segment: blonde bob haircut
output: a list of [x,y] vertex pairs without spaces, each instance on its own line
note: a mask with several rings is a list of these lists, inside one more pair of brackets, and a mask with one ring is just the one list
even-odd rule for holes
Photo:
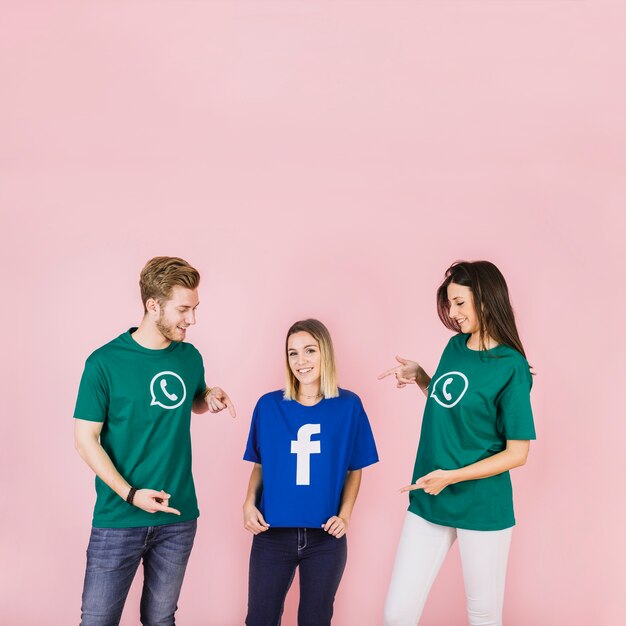
[[296,400],[300,384],[290,368],[288,353],[288,341],[290,336],[299,332],[307,332],[315,339],[319,346],[321,369],[320,392],[324,398],[334,398],[339,396],[333,345],[329,331],[323,323],[315,319],[307,319],[294,323],[288,330],[285,342],[286,372],[286,384],[284,392],[284,400]]
[[196,289],[200,282],[200,273],[183,259],[178,257],[158,256],[149,260],[144,267],[141,272],[139,281],[142,301],[144,306],[144,313],[147,312],[146,302],[152,298],[162,304],[170,299],[174,288],[178,286],[188,289]]

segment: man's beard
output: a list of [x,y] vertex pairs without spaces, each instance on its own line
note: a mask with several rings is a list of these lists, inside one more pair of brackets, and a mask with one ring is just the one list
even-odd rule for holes
[[175,336],[176,326],[167,326],[163,321],[163,314],[162,311],[160,316],[156,323],[156,327],[163,336],[170,341],[177,342],[183,341],[183,339],[179,337]]

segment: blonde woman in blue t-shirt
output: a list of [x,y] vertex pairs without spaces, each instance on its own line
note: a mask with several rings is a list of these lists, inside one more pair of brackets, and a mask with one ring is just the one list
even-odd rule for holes
[[468,618],[470,626],[501,626],[506,569],[512,529],[515,523],[509,470],[525,464],[531,440],[536,438],[529,395],[532,384],[530,370],[518,333],[505,279],[494,264],[484,261],[455,263],[449,268],[437,293],[438,314],[445,326],[456,332],[444,350],[438,367],[432,378],[415,362],[397,357],[399,365],[383,373],[379,379],[394,374],[399,388],[415,383],[427,397],[412,483],[400,491],[409,492],[410,500],[398,547],[385,607],[385,626],[415,626],[419,621],[431,587],[451,545],[458,539],[467,599]]
[[298,612],[298,626],[330,626],[333,613],[334,598],[342,577],[347,557],[346,533],[360,485],[362,469],[379,460],[368,418],[357,394],[338,387],[332,339],[326,327],[319,320],[307,319],[295,323],[288,330],[285,343],[286,384],[284,389],[264,394],[258,401],[253,414],[244,459],[254,463],[243,508],[244,527],[254,535],[250,557],[247,626],[277,626],[281,623],[284,601],[297,569],[299,573],[300,601]]

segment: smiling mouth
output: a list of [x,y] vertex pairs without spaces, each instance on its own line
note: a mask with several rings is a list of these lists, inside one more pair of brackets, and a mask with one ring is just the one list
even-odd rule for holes
[[312,371],[314,369],[312,368],[303,368],[305,369],[301,369],[297,370],[299,374],[306,374]]

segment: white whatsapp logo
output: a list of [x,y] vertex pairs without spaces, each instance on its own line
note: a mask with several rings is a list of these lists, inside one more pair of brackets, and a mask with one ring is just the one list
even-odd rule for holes
[[468,378],[462,373],[457,371],[453,371],[444,374],[438,378],[432,386],[430,396],[443,407],[450,408],[456,405],[465,394],[469,386]]
[[321,443],[319,440],[311,441],[311,435],[321,433],[321,424],[305,424],[298,430],[297,439],[291,441],[291,453],[297,455],[296,466],[296,485],[310,485],[310,454],[321,454]]
[[156,405],[166,409],[172,409],[176,408],[182,404],[186,397],[186,388],[183,380],[177,373],[170,371],[164,371],[155,375],[151,381],[150,385],[151,401],[150,406]]

